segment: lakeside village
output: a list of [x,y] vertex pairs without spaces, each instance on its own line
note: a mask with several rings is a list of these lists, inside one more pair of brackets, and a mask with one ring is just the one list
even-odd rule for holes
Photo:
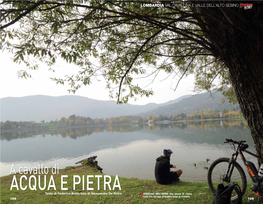
[[217,111],[207,110],[201,109],[200,112],[195,112],[190,114],[182,113],[175,115],[160,115],[157,117],[153,115],[148,117],[136,116],[125,116],[106,118],[97,118],[93,119],[89,117],[87,117],[72,115],[67,118],[62,116],[60,120],[51,120],[49,123],[43,120],[39,123],[32,121],[11,121],[1,122],[1,132],[18,131],[22,130],[43,129],[43,130],[64,128],[71,127],[91,127],[112,126],[132,124],[150,125],[155,124],[168,124],[174,122],[181,122],[221,120],[244,120],[243,114],[240,111],[240,109],[234,111],[230,111],[226,109],[216,112]]

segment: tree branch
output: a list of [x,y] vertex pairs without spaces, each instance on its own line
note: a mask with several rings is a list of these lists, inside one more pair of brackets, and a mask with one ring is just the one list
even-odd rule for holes
[[10,26],[18,21],[22,18],[26,16],[26,15],[32,11],[44,2],[43,0],[40,1],[33,6],[27,9],[27,11],[20,15],[16,18],[10,22],[5,25],[1,26],[0,29],[1,30],[2,30],[7,27]]
[[[142,51],[145,45],[152,39],[164,30],[166,28],[161,28],[161,29],[145,41],[143,45],[140,48],[133,60],[130,66],[126,71],[124,75],[122,76],[119,87],[119,91],[117,99],[117,103],[119,102],[121,91],[122,84],[124,79],[127,75],[131,69],[134,63],[135,62]],[[173,21],[166,26],[168,26],[172,23],[175,21]]]

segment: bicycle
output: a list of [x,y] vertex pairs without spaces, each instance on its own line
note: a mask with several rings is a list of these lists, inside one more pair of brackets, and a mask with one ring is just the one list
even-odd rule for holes
[[[252,162],[246,160],[243,154],[245,152],[259,159],[263,160],[262,158],[253,153],[246,150],[249,146],[248,144],[245,144],[246,140],[236,141],[230,139],[226,139],[225,143],[231,143],[235,151],[230,158],[220,158],[214,161],[209,168],[208,173],[208,178],[207,176],[209,186],[212,191],[215,195],[217,186],[219,183],[223,183],[225,187],[225,185],[233,182],[237,183],[240,187],[243,196],[247,186],[247,182],[245,173],[242,167],[236,162],[238,156],[239,154],[252,180],[253,184],[250,189],[258,196],[261,197],[261,201],[263,197],[263,177],[258,176],[258,172],[255,166]],[[233,203],[237,201],[238,197],[237,193],[233,191],[231,198],[231,202]],[[234,146],[237,145],[237,149],[236,146]]]

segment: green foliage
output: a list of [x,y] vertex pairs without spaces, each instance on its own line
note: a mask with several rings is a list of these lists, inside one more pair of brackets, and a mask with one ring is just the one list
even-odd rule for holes
[[114,125],[123,124],[138,123],[143,123],[143,118],[139,116],[124,116],[108,118],[102,119],[104,118],[97,118],[93,119],[89,117],[87,117],[72,115],[73,116],[69,116],[69,118],[62,117],[59,122],[59,125],[66,126],[97,126]]
[[[151,96],[154,92],[150,89],[144,89],[133,80],[138,74],[142,78],[156,76],[161,72],[179,77],[178,82],[185,76],[193,73],[196,78],[196,91],[209,90],[216,88],[223,90],[223,87],[231,86],[228,70],[219,57],[215,57],[213,46],[205,36],[203,32],[205,22],[201,19],[197,9],[181,7],[174,8],[170,7],[155,8],[141,7],[140,2],[118,1],[62,1],[40,1],[22,0],[18,1],[4,1],[1,5],[2,11],[0,29],[1,34],[0,47],[14,53],[14,62],[19,63],[24,63],[31,69],[36,70],[38,62],[43,62],[51,67],[60,58],[81,68],[80,72],[64,78],[52,78],[57,84],[64,84],[68,83],[71,87],[69,91],[75,93],[80,87],[91,84],[92,80],[100,76],[104,77],[111,97],[116,97],[119,103],[127,103],[128,99],[134,97]],[[24,78],[31,77],[27,71],[22,70],[19,76]],[[227,98],[231,98],[235,92],[226,92]],[[220,84],[215,87],[213,81],[219,78]],[[91,59],[95,58],[99,61],[95,65]],[[33,59],[40,61],[32,64]],[[15,26],[11,26],[18,22]]]
[[243,117],[241,113],[240,114],[240,110],[236,111],[230,111],[224,114],[223,113],[223,117],[228,118],[233,118],[237,117],[237,118],[239,117]]
[[[243,119],[243,116],[241,112],[240,114],[240,109],[239,109],[236,111],[230,111],[226,109],[225,109],[222,111],[218,112],[210,110],[207,110],[201,109],[201,113],[195,112],[196,113],[186,114],[183,113],[176,115],[169,116],[171,121],[176,121],[185,119],[192,120],[206,119],[223,118],[232,118]],[[158,117],[154,119],[160,121],[166,120],[169,120],[169,117],[161,115]],[[220,112],[221,114],[222,112],[222,118],[221,116]]]
[[229,87],[231,88],[224,90],[226,89],[220,89],[219,91],[223,90],[222,91],[222,92],[225,97],[224,99],[223,97],[222,102],[225,102],[225,98],[231,103],[234,104],[238,102],[236,97],[235,92],[233,88],[234,87]]
[[222,114],[224,114],[228,112],[230,110],[224,109],[222,110]]
[[64,169],[66,171],[76,169],[76,166],[69,166]]
[[18,121],[20,122],[12,121],[7,121],[5,122],[1,122],[1,128],[2,132],[4,130],[17,130],[30,129],[45,128],[45,126],[44,128],[41,124],[37,123],[33,122],[35,121],[30,122],[32,121]]
[[193,114],[188,114],[187,117],[187,119],[191,120],[196,119],[201,119],[201,115],[197,113],[191,113]]

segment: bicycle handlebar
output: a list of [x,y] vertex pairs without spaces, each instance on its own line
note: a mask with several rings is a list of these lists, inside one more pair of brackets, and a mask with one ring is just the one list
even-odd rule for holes
[[247,142],[245,140],[237,141],[231,139],[227,139],[226,137],[226,141],[223,143],[228,143],[241,144]]

